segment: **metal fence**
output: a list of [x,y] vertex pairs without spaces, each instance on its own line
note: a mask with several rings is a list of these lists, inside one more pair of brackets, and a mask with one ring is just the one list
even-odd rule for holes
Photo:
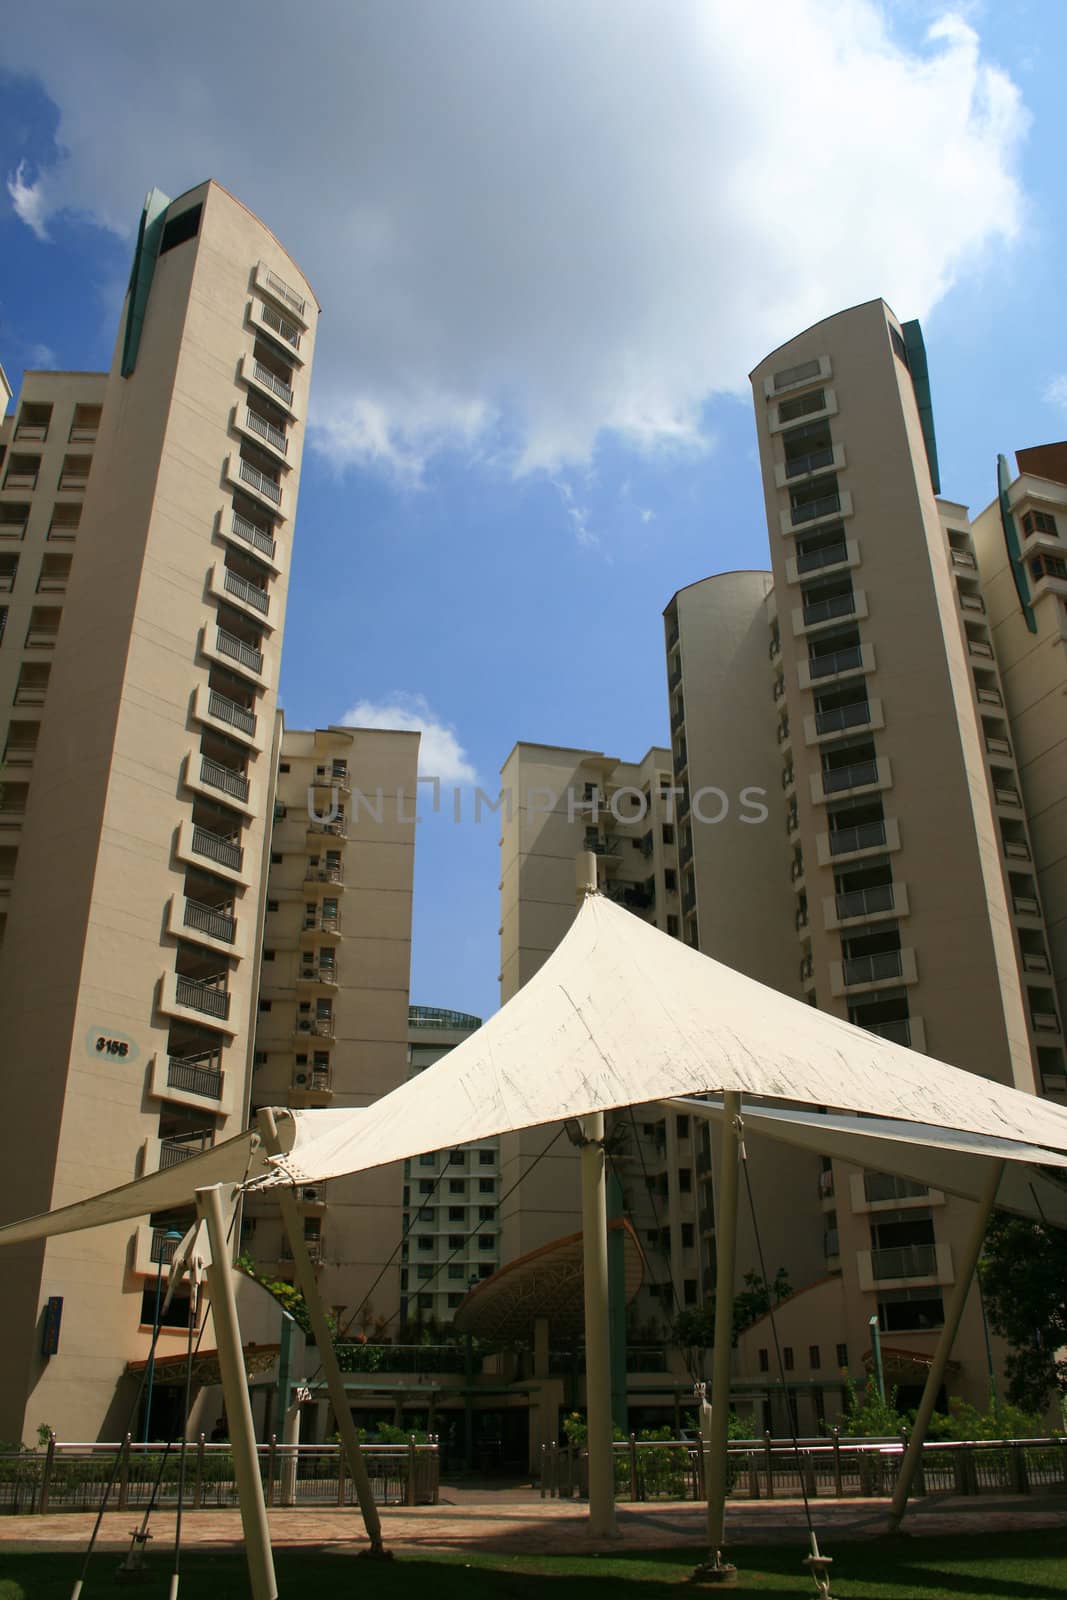
[[[747,1499],[799,1498],[803,1490],[809,1498],[892,1497],[907,1438],[844,1438],[835,1430],[830,1436],[798,1440],[799,1453],[791,1439],[731,1440],[728,1447],[730,1495]],[[1006,1492],[1024,1494],[1038,1490],[1067,1489],[1067,1438],[925,1442],[912,1493],[918,1495],[937,1492],[970,1495]],[[626,1500],[681,1499],[701,1500],[705,1496],[704,1459],[698,1442],[691,1440],[642,1441],[634,1436],[614,1444],[616,1497]],[[585,1447],[553,1444],[541,1450],[541,1498],[583,1498],[589,1490]]]
[[[177,1506],[180,1468],[180,1447],[137,1444],[128,1436],[120,1443],[50,1443],[44,1450],[0,1453],[0,1513],[39,1513],[98,1509],[113,1471],[115,1475],[107,1503],[112,1510],[142,1509],[149,1505],[158,1479],[155,1504],[163,1510]],[[339,1444],[288,1446],[274,1437],[257,1451],[267,1506],[344,1506],[356,1504],[356,1494]],[[376,1502],[383,1505],[437,1504],[439,1489],[439,1450],[436,1438],[423,1445],[411,1438],[406,1444],[364,1445],[363,1450]],[[230,1445],[208,1443],[203,1435],[187,1445],[183,1507],[190,1510],[235,1507],[239,1504]]]

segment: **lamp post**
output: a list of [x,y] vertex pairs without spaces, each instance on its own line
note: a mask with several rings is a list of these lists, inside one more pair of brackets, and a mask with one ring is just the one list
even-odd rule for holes
[[[473,1337],[469,1332],[464,1334],[464,1465],[468,1474],[473,1470],[473,1397],[472,1391],[473,1379]],[[468,1293],[472,1292],[480,1280],[473,1273],[468,1280]]]
[[[159,1333],[162,1291],[162,1275],[164,1263],[169,1265],[174,1250],[167,1252],[165,1246],[180,1243],[183,1236],[179,1231],[169,1229],[159,1237],[158,1246],[157,1275],[152,1343],[148,1361],[144,1432],[144,1444],[148,1444],[150,1439],[151,1417],[155,1368],[155,1351]],[[190,1301],[190,1315],[192,1315],[192,1301]]]
[[877,1387],[880,1398],[884,1406],[886,1396],[884,1374],[880,1337],[880,1328],[877,1314],[871,1314],[868,1325],[870,1332],[872,1353]]

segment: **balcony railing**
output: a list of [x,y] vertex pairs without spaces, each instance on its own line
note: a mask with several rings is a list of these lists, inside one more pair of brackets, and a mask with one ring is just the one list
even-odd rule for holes
[[812,679],[827,677],[862,666],[862,646],[857,644],[835,651],[809,656],[809,672]]
[[841,511],[840,493],[833,493],[793,506],[791,510],[791,520],[793,527]]
[[291,308],[297,315],[303,317],[306,307],[306,300],[294,291],[289,285],[262,262],[259,262],[259,269],[262,279],[272,293]]
[[213,1136],[209,1133],[205,1132],[161,1140],[158,1166],[162,1170],[177,1165],[210,1149],[213,1144]]
[[849,593],[835,596],[803,606],[803,622],[806,627],[851,614],[855,611],[856,602],[854,593]]
[[899,1200],[905,1198],[927,1197],[929,1193],[928,1186],[891,1174],[872,1172],[865,1172],[864,1177],[864,1189],[865,1199],[871,1203]]
[[204,756],[201,763],[201,781],[223,792],[243,801],[247,801],[249,794],[249,780],[242,774]]
[[968,552],[952,549],[951,552],[951,558],[953,563],[958,566],[972,569],[976,567],[976,561],[974,555]]
[[832,466],[834,457],[832,447],[827,447],[785,460],[785,477],[789,479],[805,474],[823,467]]
[[170,1057],[168,1063],[167,1086],[183,1092],[194,1093],[208,1099],[221,1100],[223,1075],[218,1067],[208,1064],[203,1060]]
[[301,336],[299,328],[295,324],[268,305],[263,304],[260,309],[263,322],[296,350],[300,348]]
[[330,933],[339,933],[340,919],[339,915],[306,915],[303,922],[303,931],[318,931]]
[[1022,895],[1015,895],[1012,902],[1014,911],[1020,915],[1035,916],[1040,916],[1040,905],[1037,897]]
[[968,639],[968,646],[970,654],[990,658],[992,658],[994,654],[991,644],[985,641],[974,639]]
[[316,963],[302,962],[300,969],[300,977],[302,981],[333,985],[338,984],[337,968],[334,963]]
[[168,1233],[175,1231],[164,1227],[153,1228],[150,1249],[150,1262],[155,1265],[169,1265],[172,1261],[180,1240],[167,1237]]
[[799,575],[828,566],[840,564],[848,560],[847,547],[843,541],[811,552],[797,554],[796,568]]
[[281,499],[281,489],[278,483],[247,461],[241,458],[239,462],[239,476],[244,481],[275,504],[280,505]]
[[902,1246],[874,1249],[870,1252],[872,1275],[875,1281],[880,1281],[904,1278],[932,1276],[937,1273],[936,1245],[932,1244],[913,1244]]
[[219,652],[240,663],[257,674],[261,674],[263,669],[263,655],[262,651],[233,635],[221,627],[217,628],[216,642]]
[[887,842],[886,826],[884,820],[877,820],[868,823],[830,831],[829,836],[830,854],[838,855],[883,845]]
[[894,884],[884,884],[841,893],[835,895],[835,907],[838,920],[848,920],[854,917],[893,910],[895,903]]
[[25,647],[30,648],[53,648],[58,637],[59,627],[29,626],[25,638]]
[[960,592],[959,598],[961,607],[978,612],[985,612],[985,607],[984,602],[980,596],[969,594],[965,592]]
[[823,769],[821,776],[823,794],[829,794],[860,787],[868,786],[878,781],[878,768],[876,760],[872,759],[840,767]]
[[825,1230],[823,1237],[823,1256],[828,1259],[836,1257],[840,1255],[839,1230],[835,1228]]
[[1031,1015],[1032,1026],[1037,1031],[1059,1032],[1059,1019],[1054,1012],[1035,1011]]
[[846,987],[901,977],[903,973],[902,952],[897,950],[846,959],[843,964],[843,978]]
[[236,936],[236,919],[230,914],[193,900],[186,899],[184,910],[184,924],[220,941],[233,943]]
[[287,453],[287,438],[284,431],[261,416],[251,408],[247,406],[245,416],[246,426],[253,432],[266,441],[274,448],[283,454]]
[[339,884],[343,882],[343,873],[341,867],[314,867],[309,865],[305,868],[304,877],[304,882],[318,882]]
[[334,1035],[334,1024],[331,1018],[316,1018],[299,1020],[294,1031],[298,1037],[309,1036],[327,1039],[332,1039]]
[[[190,1007],[210,1016],[224,1020],[228,1019],[231,997],[227,990],[217,987],[210,981],[192,979],[179,974],[176,981],[176,998],[179,1003]],[[173,1082],[169,1075],[168,1082]]]
[[308,832],[314,834],[328,835],[343,838],[347,837],[347,824],[344,817],[328,822],[310,819],[308,823]]
[[976,692],[976,696],[979,703],[992,705],[1000,708],[1003,704],[1003,699],[1000,691],[994,688],[979,687]]
[[250,735],[255,735],[257,720],[254,712],[212,689],[209,693],[209,712],[211,716],[241,730]]
[[292,386],[273,372],[259,361],[254,359],[253,370],[255,379],[291,407],[295,395]]
[[273,559],[276,551],[276,541],[271,535],[236,512],[233,512],[231,527],[233,533],[257,550]]
[[998,736],[988,736],[985,740],[985,747],[988,753],[1011,757],[1012,753],[1011,743],[1005,738]]
[[226,567],[224,578],[225,590],[264,614],[268,613],[270,600],[267,592]]
[[850,704],[816,712],[815,720],[816,732],[820,734],[839,731],[868,724],[872,718],[869,702],[865,699]]
[[1005,856],[1016,859],[1028,861],[1032,858],[1028,845],[1024,841],[1005,840],[1003,846]]
[[997,803],[1004,805],[1017,806],[1021,805],[1019,793],[1013,788],[999,785],[994,788],[994,793]]
[[192,848],[194,852],[221,865],[236,871],[241,871],[243,859],[243,850],[241,846],[198,825],[194,825],[192,835]]
[[48,423],[35,423],[19,421],[16,426],[14,433],[15,442],[23,440],[38,442],[46,442],[48,433]]
[[911,1026],[909,1019],[892,1019],[881,1022],[865,1024],[865,1030],[877,1036],[906,1047],[910,1047],[912,1040]]

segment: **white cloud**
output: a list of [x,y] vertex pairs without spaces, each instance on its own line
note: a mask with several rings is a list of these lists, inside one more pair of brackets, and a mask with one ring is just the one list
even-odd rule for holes
[[[56,212],[73,208],[120,232],[132,229],[141,195],[154,183],[175,194],[212,173],[257,211],[292,249],[323,301],[313,415],[315,445],[339,467],[377,463],[416,481],[430,455],[451,447],[555,475],[588,461],[602,433],[649,450],[702,447],[702,409],[713,392],[743,393],[747,371],[776,345],[832,310],[883,294],[903,317],[923,316],[994,247],[1017,237],[1024,207],[1014,166],[1028,120],[1015,84],[984,57],[977,32],[957,11],[940,18],[919,48],[895,40],[889,0],[681,0],[662,7],[639,0],[545,0],[519,7],[488,0],[353,6],[350,0],[316,0],[300,33],[299,71],[278,77],[293,10],[267,0],[223,31],[214,0],[190,0],[178,11],[118,0],[103,7],[56,0],[18,8],[4,21],[7,66],[39,77],[60,109],[56,161],[31,184],[17,174],[11,198],[39,236]],[[159,96],[159,61],[167,61],[167,94]],[[265,114],[249,119],[247,86]]]
[[1060,374],[1050,379],[1047,384],[1043,393],[1043,399],[1047,403],[1067,411],[1067,374]]
[[55,351],[49,345],[42,343],[34,343],[29,350],[29,365],[31,369],[38,370],[55,369],[58,365],[58,358]]
[[16,214],[33,232],[40,241],[47,242],[49,237],[45,223],[47,205],[41,180],[31,182],[26,180],[26,163],[20,161],[16,171],[7,178],[6,187]]
[[434,777],[447,784],[477,784],[478,776],[458,738],[454,727],[438,718],[423,695],[396,691],[381,701],[360,700],[340,717],[340,725],[358,727],[420,732],[419,774],[423,776]]

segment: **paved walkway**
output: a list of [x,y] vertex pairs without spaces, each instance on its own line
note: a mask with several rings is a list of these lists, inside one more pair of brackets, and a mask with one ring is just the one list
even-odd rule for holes
[[[511,1554],[575,1554],[678,1545],[703,1546],[703,1507],[692,1502],[659,1502],[618,1506],[619,1539],[613,1542],[589,1538],[585,1503],[545,1499],[529,1488],[491,1490],[442,1485],[440,1505],[415,1508],[382,1508],[385,1543],[395,1549],[469,1548]],[[932,1496],[912,1504],[905,1527],[915,1536],[1067,1527],[1067,1497],[990,1496],[977,1497]],[[367,1544],[357,1509],[274,1510],[269,1517],[276,1547],[312,1547],[355,1553]],[[0,1552],[84,1549],[94,1520],[91,1513],[0,1517]],[[729,1503],[727,1523],[728,1543],[805,1543],[803,1503],[792,1500]],[[877,1537],[886,1531],[888,1502],[882,1498],[814,1501],[813,1512],[821,1543]],[[183,1545],[205,1549],[239,1549],[242,1543],[239,1514],[234,1509],[188,1512],[183,1520]],[[130,1511],[106,1513],[98,1548],[125,1550],[142,1514]],[[174,1513],[154,1513],[150,1526],[158,1549],[174,1539]]]

